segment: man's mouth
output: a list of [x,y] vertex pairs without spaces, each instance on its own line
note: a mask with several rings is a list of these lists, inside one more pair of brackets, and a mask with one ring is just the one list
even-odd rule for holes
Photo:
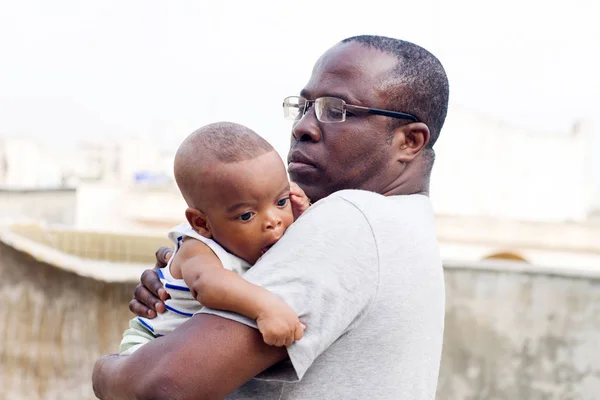
[[301,151],[297,150],[292,150],[288,157],[288,165],[291,166],[296,163],[296,166],[310,166],[314,168],[316,167],[315,163],[312,160],[312,159],[303,154]]

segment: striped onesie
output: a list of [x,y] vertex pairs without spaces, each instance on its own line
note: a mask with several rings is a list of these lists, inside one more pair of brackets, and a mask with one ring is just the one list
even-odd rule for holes
[[208,245],[221,261],[223,267],[241,275],[251,267],[247,262],[229,253],[213,240],[205,238],[194,231],[188,223],[183,223],[169,231],[168,237],[175,247],[174,253],[167,266],[158,270],[159,277],[170,297],[165,303],[167,311],[152,319],[136,317],[129,321],[129,328],[124,332],[119,351],[121,355],[130,355],[144,344],[160,336],[167,335],[204,307],[192,295],[184,280],[173,278],[170,272],[170,265],[184,238],[192,238],[203,242]]

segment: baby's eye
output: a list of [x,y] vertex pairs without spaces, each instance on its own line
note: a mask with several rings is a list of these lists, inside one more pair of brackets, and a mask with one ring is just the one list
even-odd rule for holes
[[277,202],[277,206],[282,207],[284,207],[287,203],[288,199],[286,198],[284,198],[282,199]]
[[247,221],[251,219],[253,215],[253,213],[251,212],[246,212],[238,217],[239,219],[243,221]]

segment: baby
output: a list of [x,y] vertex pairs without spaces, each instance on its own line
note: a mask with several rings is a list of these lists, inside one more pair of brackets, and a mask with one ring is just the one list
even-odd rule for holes
[[310,206],[310,201],[298,186],[288,181],[284,164],[272,146],[255,132],[241,125],[223,122],[208,125],[192,133],[180,146],[175,156],[174,171],[176,182],[188,206],[185,213],[187,222],[174,228],[167,235],[176,247],[167,266],[158,271],[162,282],[170,297],[165,304],[167,311],[153,319],[137,317],[130,321],[130,328],[124,333],[119,352],[124,355],[131,354],[144,344],[159,336],[168,334],[205,306],[235,312],[255,319],[266,344],[285,347],[302,338],[305,327],[291,308],[276,295],[245,280],[240,276],[279,240],[292,222]]

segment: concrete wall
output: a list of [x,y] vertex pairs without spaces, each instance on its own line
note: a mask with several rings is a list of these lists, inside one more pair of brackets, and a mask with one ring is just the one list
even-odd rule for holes
[[541,270],[525,264],[515,264],[489,262],[478,266],[446,266],[447,309],[443,357],[437,399],[525,399],[529,400],[600,399],[600,269],[588,273],[545,269]]
[[[26,245],[22,249],[31,252],[36,244],[43,246],[39,249],[47,254],[47,250],[53,249],[65,255],[71,255],[83,259],[87,265],[91,259],[110,263],[105,267],[113,267],[119,263],[141,263],[152,266],[155,262],[155,251],[161,246],[172,246],[171,242],[163,235],[158,236],[152,235],[136,235],[128,233],[109,233],[82,231],[65,228],[44,227],[38,224],[17,224],[10,226],[8,231],[1,232],[0,235],[4,241],[21,248],[19,245]],[[9,236],[12,237],[12,241],[8,242]],[[64,266],[60,261],[59,265]]]
[[0,297],[3,303],[0,309],[0,399],[36,400],[41,399],[66,400],[83,400],[95,398],[91,388],[91,372],[94,361],[100,356],[117,350],[121,335],[130,315],[127,305],[132,296],[134,283],[110,283],[83,277],[37,260],[0,242]]
[[[447,265],[446,270],[447,298],[446,336],[437,399],[524,399],[529,400],[600,399],[600,273],[591,271],[586,273],[534,268],[528,264],[489,263],[473,265]],[[0,292],[3,302],[0,313],[0,399],[41,399],[80,400],[93,399],[90,380],[93,363],[99,356],[116,350],[122,332],[130,316],[127,306],[134,287],[134,283],[108,283],[101,280],[83,277],[40,261],[5,244],[0,244]]]

